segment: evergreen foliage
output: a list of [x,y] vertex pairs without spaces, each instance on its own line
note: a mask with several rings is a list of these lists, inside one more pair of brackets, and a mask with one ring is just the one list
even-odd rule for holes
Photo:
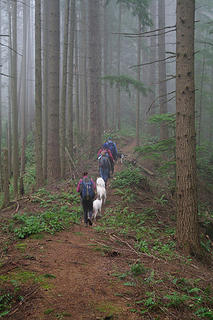
[[129,93],[129,96],[131,96],[130,86],[131,86],[135,89],[140,91],[142,94],[146,96],[148,90],[152,90],[150,89],[145,87],[143,83],[143,82],[137,80],[127,75],[114,76],[112,75],[106,75],[108,76],[104,76],[102,79],[106,80],[110,82],[111,87],[114,85],[118,85],[127,92]]

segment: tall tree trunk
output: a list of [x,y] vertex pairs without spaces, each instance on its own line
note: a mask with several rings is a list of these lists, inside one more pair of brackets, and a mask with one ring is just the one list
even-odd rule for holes
[[42,70],[41,63],[41,0],[36,0],[35,3],[35,109],[35,142],[36,176],[36,186],[39,187],[43,184],[43,179],[42,156],[42,83],[41,68]]
[[[1,191],[3,186],[2,183],[2,78],[1,78],[2,76],[0,75],[0,193]],[[2,30],[1,26],[2,22],[1,15],[1,10],[0,13],[0,35],[1,33],[1,28]],[[2,60],[1,48],[0,46],[0,61],[2,61],[1,58]],[[0,5],[1,7],[1,2]]]
[[88,8],[88,2],[84,0],[81,0],[80,4],[81,6],[81,13],[80,28],[81,32],[80,39],[81,39],[80,44],[81,49],[80,60],[81,62],[79,68],[80,66],[80,104],[81,108],[80,119],[81,117],[80,126],[80,132],[84,134],[88,134],[89,121],[88,120],[89,118],[88,113],[89,115],[88,104],[88,92],[87,88],[88,84],[87,67],[88,43],[87,21],[87,17],[86,13]]
[[65,148],[66,128],[66,120],[65,122],[66,116],[66,106],[67,86],[67,66],[68,46],[68,36],[69,16],[69,4],[70,0],[66,0],[65,4],[64,19],[64,33],[63,54],[63,60],[62,65],[63,63],[62,80],[62,88],[61,97],[60,128],[60,147],[61,167],[61,177],[65,177]]
[[21,114],[21,159],[20,178],[20,182],[19,191],[22,196],[24,193],[24,177],[25,169],[26,157],[25,153],[26,143],[26,113],[27,93],[26,95],[27,89],[27,80],[26,82],[27,75],[26,71],[27,57],[27,31],[28,27],[27,22],[27,12],[28,8],[26,5],[26,1],[24,1],[23,4],[23,47],[22,66],[21,79],[20,84],[21,82],[22,96],[22,101],[20,98],[22,111]]
[[[120,3],[119,7],[119,11],[118,32],[118,36],[117,53],[117,76],[120,76],[120,68],[121,50],[121,34],[120,36],[121,30],[121,25],[122,11],[122,7]],[[116,110],[117,126],[118,130],[120,130],[121,126],[121,121],[120,116],[121,118],[120,111],[120,85],[118,85],[117,90],[116,106]]]
[[[108,30],[108,9],[106,5],[104,4],[103,3],[104,7],[104,47],[103,53],[104,55],[104,76],[107,75],[108,71],[108,37],[109,39]],[[104,122],[104,128],[105,130],[108,129],[108,85],[106,81],[104,83],[104,112],[103,116]]]
[[90,147],[91,155],[101,143],[101,129],[102,127],[100,115],[101,99],[101,89],[100,85],[101,77],[101,57],[100,36],[99,13],[99,0],[91,0],[89,3],[89,8],[88,12],[89,16],[89,64],[90,86],[90,119],[91,123],[90,132]]
[[[12,93],[12,80],[10,79],[8,83],[8,124],[7,139],[8,159],[8,171],[9,177],[11,177],[12,165],[12,97],[11,99]],[[8,8],[7,6],[8,14],[8,30],[9,38],[8,45],[11,49],[12,47],[12,36],[11,23],[12,23],[10,6],[10,2],[8,0]],[[12,50],[9,50],[9,54],[8,65],[9,74],[12,74]]]
[[10,199],[9,194],[9,180],[8,163],[8,151],[9,150],[5,149],[3,151],[3,182],[4,180],[3,188],[4,196],[3,203],[3,207],[6,207],[9,203]]
[[205,51],[206,49],[206,42],[204,45],[203,61],[202,64],[201,76],[200,93],[199,109],[198,112],[199,116],[198,123],[198,129],[197,131],[198,137],[197,139],[199,146],[201,142],[201,137],[202,119],[202,103],[203,95],[204,77],[205,73],[206,55]]
[[19,157],[18,136],[18,115],[17,94],[17,40],[17,2],[18,1],[14,0],[12,4],[13,8],[12,9],[12,46],[13,50],[12,55],[12,62],[11,66],[12,70],[12,124],[13,146],[13,180],[14,194],[16,198],[18,195],[18,188],[19,166]]
[[[79,32],[78,34],[76,30],[75,43],[75,74],[76,92],[76,119],[77,137],[77,142],[79,145],[80,129],[80,106],[79,99],[80,101],[79,92]],[[76,25],[78,26],[78,24]],[[78,27],[77,28],[78,31]]]
[[43,142],[43,176],[46,181],[47,178],[47,161],[48,129],[48,55],[48,45],[47,47],[48,39],[48,10],[49,12],[48,5],[48,1],[43,1],[43,47],[43,84],[43,111],[42,118],[43,122],[42,126],[43,132],[42,130]]
[[48,138],[47,163],[48,161],[47,176],[49,181],[60,177],[59,137],[59,68],[60,46],[60,36],[59,32],[60,28],[60,22],[59,15],[60,11],[59,6],[59,0],[51,0],[48,4],[48,52],[49,56],[48,63]]
[[[156,67],[154,63],[153,62],[150,66],[149,73],[149,85],[152,89],[152,90],[149,94],[149,105],[151,105],[154,101],[156,97],[155,88],[156,79],[157,79]],[[156,36],[152,36],[151,38],[150,36],[150,61],[155,61],[157,56],[156,51],[157,44],[156,40]],[[153,0],[151,4],[150,11],[152,22],[152,30],[155,30],[157,25],[156,21],[157,9],[157,4],[155,0]],[[156,136],[156,126],[151,124],[148,124],[148,133],[152,136]],[[156,112],[155,110],[156,106],[155,103],[151,108],[149,112],[149,117],[153,116]]]
[[[166,74],[166,64],[165,57],[166,59],[165,51],[166,53],[165,37],[165,33],[164,29],[162,28],[165,28],[165,0],[159,0],[158,3],[158,13],[159,25],[159,29],[163,29],[159,31],[158,41],[159,59],[160,60],[159,65],[159,93],[160,113],[163,114],[168,112],[167,105],[167,95]],[[168,139],[169,134],[168,133],[168,128],[166,124],[164,123],[163,122],[160,128],[160,139]]]
[[177,20],[176,24],[177,28],[176,35],[176,96],[176,169],[177,207],[177,227],[176,232],[178,245],[188,254],[199,255],[200,251],[198,224],[197,182],[196,167],[196,145],[195,122],[195,98],[194,75],[194,30],[195,4],[195,0],[177,0]]
[[[138,147],[140,143],[139,139],[140,135],[140,124],[139,126],[140,120],[140,92],[138,89],[136,95],[137,93],[136,99],[137,97],[136,108],[136,144]],[[141,64],[141,37],[138,37],[137,44],[137,62],[138,66]],[[139,16],[138,18],[138,32],[140,35],[141,31],[141,22]],[[140,71],[140,67],[137,68],[137,79],[139,82],[141,78]]]
[[74,142],[73,135],[73,127],[74,123],[73,118],[73,91],[74,85],[73,87],[74,75],[73,77],[74,69],[74,45],[75,25],[76,20],[75,13],[75,0],[71,0],[71,6],[70,11],[71,9],[70,21],[70,28],[69,32],[70,36],[69,51],[69,79],[68,88],[69,86],[68,93],[68,120],[67,127],[68,125],[67,132],[67,142],[69,151],[72,156],[73,153],[73,146]]

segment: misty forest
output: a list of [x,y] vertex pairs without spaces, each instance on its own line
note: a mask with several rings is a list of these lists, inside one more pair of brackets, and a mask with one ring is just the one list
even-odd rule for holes
[[[180,320],[213,319],[213,124],[213,0],[0,0],[0,247],[0,318],[21,320],[25,319],[122,320],[127,319]],[[104,180],[105,198],[98,197],[98,183],[91,204],[93,209],[85,208],[83,190],[86,173],[95,182],[100,175]],[[100,158],[110,154],[104,148],[110,139],[117,145],[117,153],[109,166],[108,183],[102,175]],[[95,197],[100,208],[96,220],[95,213]]]

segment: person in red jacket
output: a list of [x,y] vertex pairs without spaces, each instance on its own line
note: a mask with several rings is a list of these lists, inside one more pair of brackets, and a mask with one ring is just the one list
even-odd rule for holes
[[[108,178],[110,178],[110,172],[111,170],[113,174],[114,164],[114,162],[112,154],[110,150],[108,147],[107,143],[104,143],[98,152],[97,157],[98,155],[99,165],[99,171],[100,175],[104,180],[106,185],[107,183]],[[105,165],[101,163],[103,162],[101,158],[102,158],[103,154],[105,159],[106,158],[108,159],[107,163],[105,160]],[[108,162],[108,166],[107,164]]]

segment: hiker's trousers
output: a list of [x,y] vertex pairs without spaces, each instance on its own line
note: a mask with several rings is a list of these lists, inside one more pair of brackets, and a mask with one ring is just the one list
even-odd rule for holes
[[91,220],[92,219],[93,207],[93,199],[89,199],[89,200],[84,199],[84,201],[82,198],[82,202],[84,217],[84,223],[87,224],[88,222],[88,216]]

